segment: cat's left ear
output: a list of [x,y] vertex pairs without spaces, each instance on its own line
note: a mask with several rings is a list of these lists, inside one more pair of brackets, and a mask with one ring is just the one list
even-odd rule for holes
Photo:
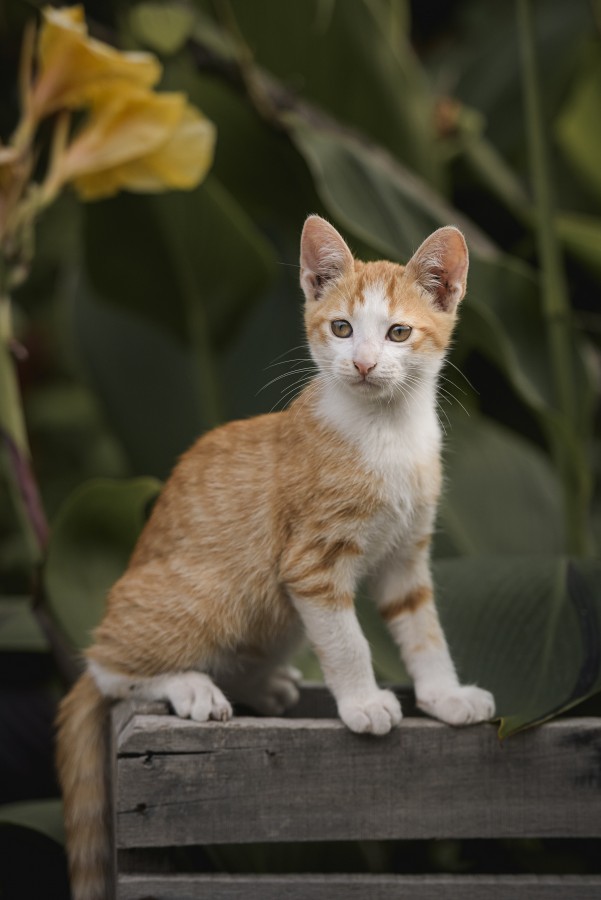
[[300,282],[307,301],[319,299],[328,284],[335,281],[354,268],[354,261],[351,251],[336,229],[320,216],[312,215],[306,220],[301,237],[300,268]]
[[467,247],[464,237],[458,229],[452,226],[446,226],[437,230],[425,240],[407,264],[405,272],[417,282],[431,297],[436,308],[446,312],[453,312],[465,294],[469,260]]

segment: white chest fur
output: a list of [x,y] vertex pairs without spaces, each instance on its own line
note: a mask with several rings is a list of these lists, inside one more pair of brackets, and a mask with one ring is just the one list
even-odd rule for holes
[[424,385],[422,390],[399,402],[394,403],[353,396],[349,391],[332,388],[323,392],[318,404],[318,416],[356,447],[361,463],[377,478],[382,498],[381,510],[373,519],[365,535],[368,563],[373,563],[412,536],[431,527],[435,509],[438,465],[441,443],[440,427],[436,415],[432,385]]

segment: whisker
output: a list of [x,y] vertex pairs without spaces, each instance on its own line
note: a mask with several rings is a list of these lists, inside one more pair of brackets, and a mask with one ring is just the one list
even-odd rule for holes
[[458,404],[466,414],[469,418],[470,413],[462,402],[456,397],[448,391],[438,386],[437,390],[437,394],[443,394],[443,399],[451,405],[454,403]]
[[256,396],[264,390],[276,382],[280,380],[300,374],[305,373],[314,373],[314,367],[307,367],[305,368],[292,370],[288,372],[282,373],[272,379],[264,385],[257,391]]
[[277,356],[272,360],[272,364],[276,361],[281,359],[289,353],[293,352],[297,350],[305,348],[305,349],[309,349],[309,345],[307,339],[300,344],[286,350],[282,353]]
[[293,363],[301,362],[312,363],[315,365],[310,357],[300,357],[298,358],[287,359],[279,361],[275,361],[267,366],[266,369],[273,368],[271,367],[285,365]]
[[464,379],[473,391],[477,394],[479,394],[478,390],[474,386],[469,379],[456,364],[454,364],[449,358],[445,359],[445,363],[453,367]]
[[451,379],[447,377],[440,372],[438,378],[449,384],[456,388],[459,392],[465,396],[467,396],[467,391],[464,390]]

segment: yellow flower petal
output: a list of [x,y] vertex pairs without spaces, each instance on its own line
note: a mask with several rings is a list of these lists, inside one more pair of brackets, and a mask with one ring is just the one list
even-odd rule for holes
[[140,192],[157,192],[172,188],[185,189],[195,187],[204,179],[212,163],[215,140],[215,129],[212,123],[190,105],[183,110],[179,123],[158,149],[116,166],[83,174],[74,179],[73,183],[82,199],[90,200],[110,196],[122,189]]
[[46,7],[43,11],[44,20],[40,33],[38,47],[38,72],[33,88],[31,101],[34,116],[38,119],[64,107],[74,108],[101,101],[120,87],[133,84],[143,88],[155,85],[160,78],[162,69],[157,59],[152,54],[137,52],[121,52],[104,43],[88,37],[82,6],[57,9]]
[[[137,177],[148,185],[154,180],[159,190],[161,184],[183,189],[195,186],[203,179],[212,163],[216,133],[214,125],[195,108],[188,106],[185,110],[180,122],[170,138],[157,150],[129,164],[132,180],[136,175],[133,170],[137,169]],[[139,190],[152,189],[139,187]]]
[[111,102],[94,108],[86,123],[68,147],[59,165],[60,181],[69,181],[84,175],[108,169],[153,152],[163,145],[173,133],[181,121],[185,108],[185,96],[177,93],[155,94],[149,91],[131,89],[122,93]]

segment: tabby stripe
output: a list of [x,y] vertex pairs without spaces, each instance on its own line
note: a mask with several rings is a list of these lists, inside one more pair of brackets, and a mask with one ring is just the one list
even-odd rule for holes
[[317,557],[315,564],[315,569],[330,569],[340,557],[347,556],[356,556],[361,555],[362,551],[360,546],[355,542],[351,540],[341,540],[328,544],[318,542],[310,548],[310,551],[314,551]]
[[390,622],[399,615],[407,613],[413,613],[421,606],[432,599],[433,593],[431,588],[427,586],[422,586],[414,589],[403,597],[393,601],[380,610],[380,614],[386,622]]
[[424,536],[416,541],[415,546],[417,549],[422,550],[426,548],[430,544],[432,537],[431,533]]
[[301,601],[317,601],[319,605],[323,605],[335,609],[342,609],[354,606],[354,599],[352,594],[344,593],[337,590],[330,582],[326,584],[318,584],[314,586],[291,587],[292,593]]
[[291,570],[287,578],[288,583],[300,584],[306,579],[327,575],[341,558],[361,555],[362,549],[357,543],[351,540],[340,540],[329,544],[317,539],[314,543],[303,547],[302,554],[298,562],[289,563],[287,569]]

